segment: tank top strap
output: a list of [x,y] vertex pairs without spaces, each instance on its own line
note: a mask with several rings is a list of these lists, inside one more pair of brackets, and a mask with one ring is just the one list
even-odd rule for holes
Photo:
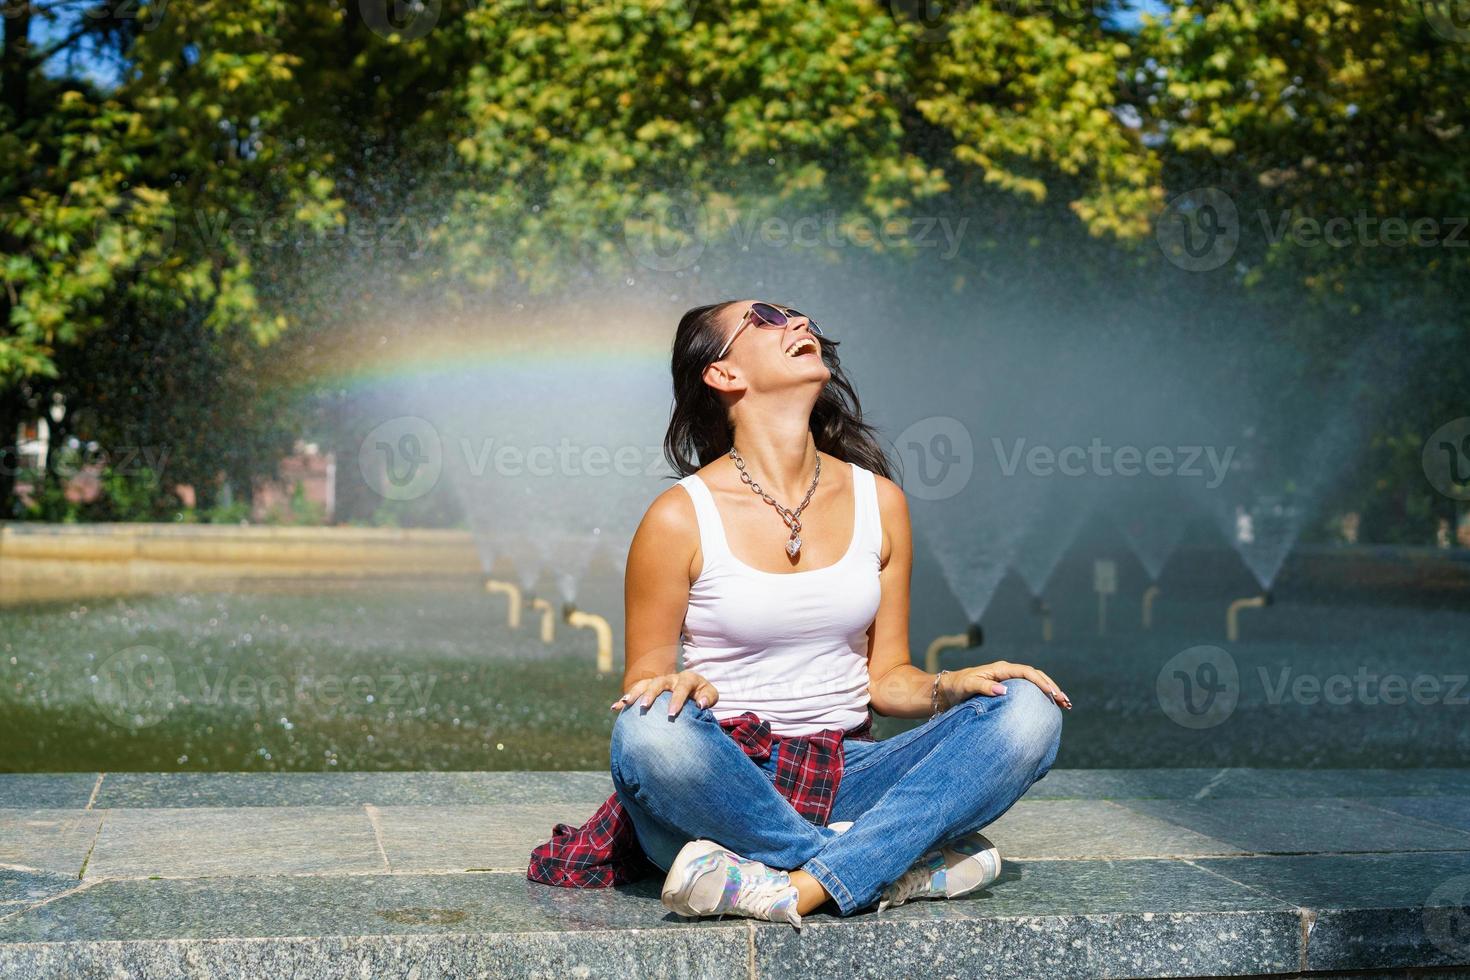
[[853,467],[855,478],[854,490],[860,503],[857,511],[861,516],[861,528],[867,549],[881,556],[882,536],[881,513],[878,500],[875,473],[854,463]]
[[708,569],[714,561],[722,561],[729,553],[729,548],[711,490],[696,473],[691,473],[677,481],[689,494],[694,505],[700,532],[702,563],[703,569]]

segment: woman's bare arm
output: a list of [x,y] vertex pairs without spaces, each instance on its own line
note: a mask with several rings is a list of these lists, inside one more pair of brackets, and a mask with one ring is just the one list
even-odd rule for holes
[[673,691],[669,712],[676,715],[687,698],[703,699],[706,708],[719,697],[713,686],[692,671],[676,672],[682,627],[686,613],[695,560],[699,557],[699,530],[693,504],[684,487],[671,487],[654,500],[634,534],[629,551],[625,579],[625,669],[623,677],[624,698],[610,706],[618,710],[640,697],[646,706],[663,690]]
[[930,712],[930,699],[933,676],[912,664],[908,637],[912,564],[911,528],[906,498],[901,489],[889,479],[875,473],[884,539],[880,573],[881,601],[869,634],[870,703],[876,713],[890,717],[927,717]]

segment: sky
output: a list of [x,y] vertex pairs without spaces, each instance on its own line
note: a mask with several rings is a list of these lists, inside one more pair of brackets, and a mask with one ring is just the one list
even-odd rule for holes
[[[95,50],[74,47],[69,58],[60,56],[52,58],[43,69],[51,77],[70,76],[81,76],[106,89],[114,87],[121,79],[122,65],[113,60],[99,56]],[[1104,19],[1109,26],[1119,30],[1132,31],[1138,28],[1142,12],[1162,14],[1169,8],[1160,0],[1118,0]],[[73,13],[54,21],[39,19],[33,26],[33,45],[43,47],[64,36],[73,29],[82,13]]]

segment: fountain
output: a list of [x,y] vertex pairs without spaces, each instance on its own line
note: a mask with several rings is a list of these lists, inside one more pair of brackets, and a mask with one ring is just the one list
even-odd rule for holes
[[1185,511],[1187,503],[1179,494],[1168,489],[1161,480],[1154,480],[1118,500],[1111,507],[1113,522],[1131,552],[1138,560],[1149,580],[1141,599],[1141,627],[1146,630],[1152,628],[1154,603],[1161,593],[1159,580],[1163,570],[1182,538],[1187,519]]
[[1047,499],[1045,510],[1022,541],[1012,566],[1031,594],[1033,611],[1041,618],[1043,642],[1051,642],[1053,635],[1050,609],[1044,598],[1044,592],[1058,563],[1085,523],[1091,512],[1092,502],[1084,496],[1085,488],[1066,483],[1055,483]]

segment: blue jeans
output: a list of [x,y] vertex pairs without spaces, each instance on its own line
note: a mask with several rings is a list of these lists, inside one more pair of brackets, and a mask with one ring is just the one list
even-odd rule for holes
[[844,771],[829,821],[855,821],[844,834],[816,825],[803,818],[774,787],[775,756],[758,765],[723,731],[711,710],[686,701],[676,719],[668,719],[670,692],[662,692],[646,710],[636,703],[621,710],[611,737],[611,771],[615,792],[632,819],[640,845],[653,863],[665,871],[686,842],[703,837],[774,868],[806,871],[825,887],[843,917],[868,907],[929,848],[991,824],[1050,769],[1059,746],[1062,712],[1035,684],[1022,679],[1008,679],[1004,696],[974,695],[914,729],[880,741],[843,740]]

